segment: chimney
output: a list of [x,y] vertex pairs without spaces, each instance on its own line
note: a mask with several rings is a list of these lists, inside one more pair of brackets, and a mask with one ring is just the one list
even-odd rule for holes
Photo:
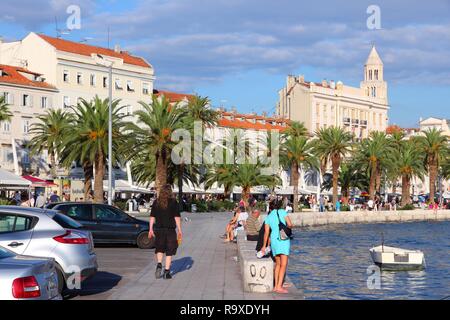
[[336,89],[336,84],[334,80],[331,80],[330,83],[330,88],[332,89]]
[[304,83],[305,80],[304,75],[299,75],[298,78],[298,82],[300,83]]
[[322,87],[326,87],[324,88],[328,87],[328,84],[326,79],[323,79],[322,82]]
[[116,53],[120,53],[121,51],[120,45],[118,44],[116,44],[114,48],[114,50]]

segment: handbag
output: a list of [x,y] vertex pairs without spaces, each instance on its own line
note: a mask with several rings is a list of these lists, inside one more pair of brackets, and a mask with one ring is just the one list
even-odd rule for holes
[[278,211],[277,209],[277,215],[279,222],[279,226],[280,240],[288,240],[293,239],[292,230],[292,229],[288,227],[288,226],[281,222]]

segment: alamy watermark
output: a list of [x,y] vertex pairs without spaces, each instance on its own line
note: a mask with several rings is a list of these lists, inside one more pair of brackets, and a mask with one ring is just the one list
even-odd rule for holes
[[[261,164],[261,175],[273,175],[278,173],[279,167],[279,155],[280,135],[279,130],[259,131],[251,131],[240,129],[229,129],[227,136],[215,141],[210,141],[204,132],[201,120],[194,123],[193,137],[191,131],[186,129],[178,129],[173,132],[171,136],[172,141],[178,144],[172,149],[171,158],[172,162],[177,165],[184,164],[200,164],[213,165],[228,164],[232,165],[247,164]],[[220,140],[223,142],[216,142]]]
[[381,10],[379,6],[377,5],[371,5],[367,8],[366,12],[369,16],[366,23],[369,30],[379,30],[382,28],[381,25]]
[[71,5],[67,7],[66,12],[69,16],[66,21],[66,25],[67,29],[71,31],[74,30],[80,30],[81,28],[81,10],[80,6],[76,5]]
[[376,265],[372,265],[367,268],[366,273],[368,275],[367,282],[367,288],[370,290],[380,290],[381,288],[381,268]]

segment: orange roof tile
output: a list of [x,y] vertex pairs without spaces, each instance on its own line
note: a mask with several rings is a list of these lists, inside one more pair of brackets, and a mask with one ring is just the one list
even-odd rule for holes
[[104,55],[121,59],[127,64],[134,65],[142,67],[151,68],[151,66],[143,59],[139,57],[133,56],[128,53],[123,51],[119,52],[110,49],[89,45],[52,37],[41,34],[37,35],[60,51],[72,53],[86,56],[90,56],[93,54],[97,54]]
[[189,100],[190,99],[194,96],[189,94],[177,93],[168,91],[158,90],[155,89],[153,92],[154,95],[160,96],[164,95],[171,103],[174,103],[183,101],[185,98]]
[[0,65],[0,70],[2,71],[2,75],[0,77],[0,83],[5,83],[33,87],[56,90],[57,88],[45,82],[39,81],[31,80],[22,74],[20,73],[25,73],[34,76],[40,76],[41,74],[33,72],[23,68],[14,66],[4,65]]

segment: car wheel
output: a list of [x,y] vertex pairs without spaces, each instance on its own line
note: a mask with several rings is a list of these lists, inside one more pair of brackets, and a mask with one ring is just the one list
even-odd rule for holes
[[141,249],[149,249],[154,247],[154,239],[149,239],[148,236],[148,232],[143,232],[139,234],[137,238],[137,246]]

